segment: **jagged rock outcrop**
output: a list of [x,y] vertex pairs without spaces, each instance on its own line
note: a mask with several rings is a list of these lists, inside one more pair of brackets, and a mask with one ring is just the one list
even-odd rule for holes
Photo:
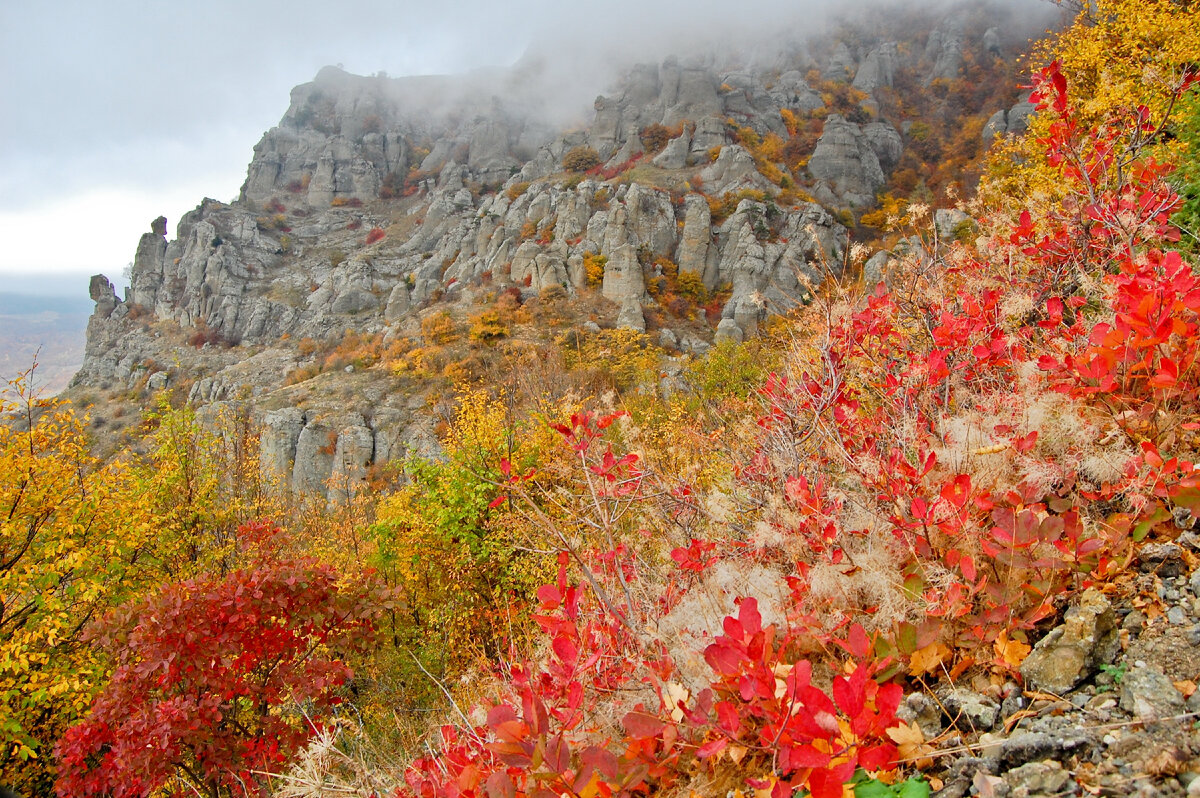
[[862,207],[874,203],[875,193],[886,183],[886,177],[871,140],[860,126],[837,115],[831,115],[826,121],[824,129],[808,164],[808,169],[812,176],[825,184],[835,197],[849,205]]
[[1005,135],[1023,135],[1027,129],[1029,116],[1035,112],[1036,108],[1027,98],[1013,105],[1010,109],[997,111],[988,120],[982,132],[982,139],[985,146],[990,146],[995,137]]
[[[171,238],[165,218],[156,219],[136,247],[129,290],[119,298],[105,277],[93,281],[87,352],[75,384],[116,390],[141,387],[149,377],[201,404],[269,398],[261,414],[263,471],[300,492],[352,491],[372,467],[408,449],[435,446],[433,437],[400,398],[381,396],[371,411],[348,409],[284,385],[287,373],[314,365],[296,341],[328,342],[351,330],[362,336],[419,337],[422,317],[444,309],[456,318],[474,313],[473,304],[505,291],[524,300],[547,292],[574,301],[590,289],[609,302],[605,324],[640,329],[658,325],[662,310],[647,281],[662,280],[663,264],[672,260],[680,275],[728,298],[706,327],[650,330],[668,349],[701,352],[712,340],[752,337],[768,315],[789,311],[845,259],[848,233],[824,206],[798,200],[807,193],[829,208],[867,208],[905,156],[908,141],[875,98],[847,109],[850,86],[868,94],[956,75],[966,46],[996,51],[1012,33],[1000,28],[968,40],[961,15],[949,14],[921,47],[886,36],[818,42],[814,55],[796,44],[764,58],[693,56],[635,66],[581,118],[565,124],[542,111],[541,74],[532,63],[460,77],[359,77],[330,66],[293,91],[287,113],[256,145],[239,200],[228,204],[207,199],[180,220]],[[584,176],[563,171],[563,156],[580,145],[594,147],[602,167]],[[1026,110],[1020,105],[989,123],[991,133],[1017,131]],[[647,154],[643,138],[651,124],[671,131],[662,148]],[[805,77],[821,63],[819,94]],[[814,149],[807,155],[782,148],[802,141]]]
[[951,14],[929,35],[925,50],[925,60],[932,63],[932,67],[925,80],[926,86],[938,80],[949,81],[958,77],[963,58],[964,37],[963,18],[957,14]]
[[892,88],[899,60],[898,45],[894,42],[886,42],[871,50],[859,65],[852,84],[854,88],[870,94],[880,88]]

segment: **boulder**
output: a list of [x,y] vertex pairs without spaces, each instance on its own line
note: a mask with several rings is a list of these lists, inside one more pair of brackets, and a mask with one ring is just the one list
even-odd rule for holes
[[1111,663],[1120,649],[1116,616],[1108,599],[1095,588],[1090,588],[1083,593],[1078,602],[1066,612],[1063,624],[1057,627],[1037,643],[1021,665],[1020,670],[1027,684],[1036,689],[1057,694],[1065,693],[1099,669],[1099,665]]

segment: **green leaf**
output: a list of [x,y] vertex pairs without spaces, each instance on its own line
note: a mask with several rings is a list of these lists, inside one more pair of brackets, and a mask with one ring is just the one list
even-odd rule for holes
[[898,798],[929,798],[931,791],[929,783],[918,777],[912,777],[893,788]]
[[870,780],[854,785],[855,798],[895,798],[895,793],[892,786],[886,784],[876,779],[870,779]]

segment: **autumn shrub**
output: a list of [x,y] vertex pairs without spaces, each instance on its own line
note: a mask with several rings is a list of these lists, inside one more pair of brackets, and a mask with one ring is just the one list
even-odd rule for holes
[[612,166],[605,167],[599,164],[588,171],[589,175],[597,176],[605,180],[612,180],[620,176],[625,175],[625,180],[629,179],[628,173],[635,165],[641,161],[645,153],[639,152],[631,157]]
[[205,346],[218,346],[229,347],[229,341],[219,328],[210,327],[205,320],[202,318],[195,321],[192,332],[188,335],[188,344],[196,348],[201,348]]
[[583,259],[586,283],[589,288],[596,288],[602,285],[605,267],[607,263],[607,257],[598,253],[589,252],[584,252]]
[[662,151],[666,146],[669,140],[673,137],[670,129],[659,123],[653,123],[641,129],[639,136],[643,147],[648,153],[655,154]]
[[657,373],[658,355],[645,334],[633,330],[621,329],[582,334],[573,332],[558,340],[567,368],[592,370],[603,374],[619,388],[625,389],[654,380]]
[[701,305],[707,301],[708,291],[700,275],[696,272],[687,271],[678,273],[678,292],[690,302]]
[[457,339],[462,334],[449,312],[443,311],[424,317],[421,322],[421,328],[423,337],[430,342],[436,344],[445,344]]
[[239,565],[242,555],[236,535],[239,527],[258,517],[281,512],[280,497],[270,489],[271,476],[263,473],[259,459],[258,435],[247,413],[229,407],[213,415],[203,424],[194,408],[186,405],[175,409],[164,397],[143,419],[145,453],[131,468],[144,504],[157,520],[157,535],[154,550],[143,558],[142,566],[158,580],[178,579],[213,571],[226,571]]
[[380,504],[371,533],[378,550],[376,565],[409,609],[393,629],[394,639],[413,656],[394,677],[408,685],[407,700],[436,705],[437,689],[421,671],[459,675],[483,653],[495,658],[504,652],[509,638],[530,622],[520,611],[531,600],[533,589],[551,573],[535,549],[541,547],[542,535],[505,513],[499,487],[510,475],[522,474],[539,461],[550,431],[540,422],[513,416],[504,403],[480,390],[463,393],[442,437],[444,459],[410,457],[403,463],[407,484]]
[[[563,510],[592,530],[590,541],[571,535],[572,525],[545,527],[559,537],[558,576],[538,589],[535,619],[548,643],[546,657],[510,663],[505,680],[464,727],[443,727],[435,749],[411,763],[402,795],[447,796],[484,786],[506,794],[527,795],[546,785],[556,791],[583,791],[592,784],[605,794],[627,796],[682,788],[691,774],[733,769],[733,783],[785,796],[800,788],[819,798],[834,798],[857,767],[880,769],[890,764],[897,750],[887,736],[903,691],[898,685],[879,685],[870,638],[856,625],[840,643],[858,662],[825,691],[812,684],[812,663],[799,657],[789,631],[766,620],[754,597],[741,599],[702,652],[712,674],[699,683],[686,683],[662,640],[647,632],[678,602],[659,603],[645,584],[642,564],[626,545],[624,517],[645,498],[645,477],[636,453],[620,454],[606,434],[622,414],[599,415],[586,410],[553,427],[573,456],[572,472],[588,486]],[[712,566],[711,545],[695,540],[670,552],[681,576],[671,583],[683,587]],[[509,468],[505,501],[536,509],[553,488],[537,483],[537,470],[521,474]]]
[[366,237],[365,244],[370,245],[382,240],[386,235],[385,231],[380,228],[376,227],[369,231]]
[[28,373],[11,382],[0,401],[0,491],[5,520],[0,527],[0,701],[0,783],[30,795],[51,795],[54,775],[51,750],[55,740],[84,713],[109,670],[103,656],[86,644],[80,628],[84,620],[104,613],[147,587],[152,574],[139,564],[151,551],[157,528],[125,463],[102,464],[90,454],[83,422],[68,406],[56,401],[35,399]]
[[563,158],[562,164],[564,169],[570,172],[585,172],[599,166],[601,162],[598,152],[592,147],[585,145],[578,145],[567,151]]
[[512,185],[505,191],[505,195],[510,202],[514,201],[524,194],[532,184],[528,181],[522,181]]
[[480,343],[490,343],[508,336],[510,332],[509,326],[498,309],[492,308],[476,315],[471,318],[467,337],[472,341]]
[[404,176],[395,171],[389,171],[382,177],[379,195],[381,199],[391,199],[400,195],[405,189],[405,181]]
[[259,550],[247,569],[170,584],[106,617],[91,634],[117,666],[84,720],[70,729],[56,748],[61,770],[56,789],[60,795],[148,794],[166,789],[216,796],[255,796],[268,786],[266,773],[278,772],[342,698],[337,689],[353,676],[347,665],[330,651],[362,649],[372,637],[376,618],[388,600],[385,593],[368,581],[349,589],[333,569],[310,560],[280,557],[271,549],[278,530],[264,524],[239,530],[245,537],[260,536]]

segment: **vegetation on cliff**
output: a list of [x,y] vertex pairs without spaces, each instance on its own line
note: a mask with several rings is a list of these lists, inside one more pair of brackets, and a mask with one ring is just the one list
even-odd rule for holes
[[[1171,168],[1195,137],[1196,13],[1177,3],[1150,4],[1155,20],[1179,34],[1166,43],[1142,24],[1147,4],[1110,0],[1088,6],[1034,76],[1032,133],[997,155],[975,215],[979,235],[942,236],[916,196],[897,208],[914,232],[878,281],[831,273],[810,304],[765,325],[750,343],[722,342],[669,379],[640,331],[567,331],[554,347],[516,339],[517,299],[463,328],[448,315],[428,314],[416,349],[355,335],[321,355],[317,374],[361,368],[408,376],[457,346],[488,353],[479,370],[448,375],[438,456],[414,453],[323,500],[283,499],[257,465],[253,432],[237,417],[202,426],[189,406],[164,403],[146,417],[146,444],[104,464],[88,455],[82,423],[64,406],[21,397],[0,434],[0,779],[35,794],[85,795],[321,795],[324,791],[428,798],[664,794],[917,796],[938,785],[936,740],[896,715],[905,696],[942,683],[1021,684],[1027,655],[1063,609],[1088,588],[1119,594],[1138,549],[1194,528],[1200,515],[1200,280],[1172,220],[1192,187],[1192,170]],[[702,295],[661,261],[659,290]],[[528,313],[555,306],[545,290]]]

